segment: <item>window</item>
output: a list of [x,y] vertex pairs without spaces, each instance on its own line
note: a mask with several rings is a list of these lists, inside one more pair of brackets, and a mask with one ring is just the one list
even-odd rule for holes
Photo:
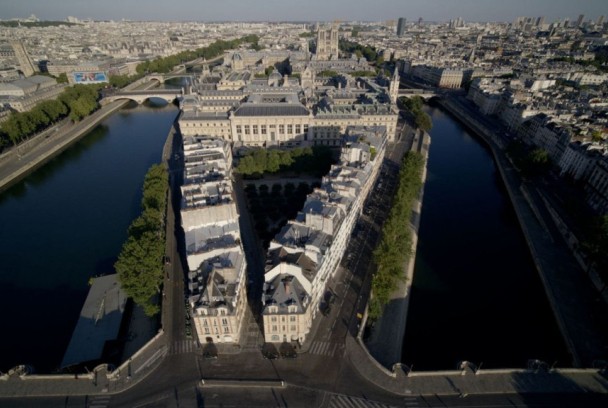
[[267,134],[267,129],[266,125],[261,125],[261,134],[263,135]]
[[256,135],[258,134],[258,125],[253,125],[253,134]]
[[251,126],[247,125],[245,127],[245,135],[250,135],[250,127]]
[[271,317],[271,321],[274,322],[278,321],[277,320],[277,318],[278,317],[275,316]]
[[296,316],[290,316],[290,322],[295,322],[296,320]]
[[287,124],[287,133],[289,134],[293,134],[293,125],[289,124],[288,126]]
[[204,327],[208,326],[207,320],[205,319],[203,319],[203,326],[206,326]]
[[285,132],[285,126],[281,124],[278,129],[279,129],[279,132],[280,134],[284,134]]
[[204,328],[204,333],[206,334],[210,334],[209,328],[207,327]]
[[225,326],[224,329],[224,333],[228,333],[230,332],[229,327]]
[[295,126],[296,135],[297,134],[301,133],[301,124],[300,126],[299,124]]
[[282,322],[285,322],[285,318],[284,315],[281,319]]
[[270,331],[276,332],[278,329],[277,325],[273,325],[272,328],[272,330]]
[[236,130],[237,134],[241,134],[242,132],[242,127],[241,125],[237,125],[236,128]]
[[296,326],[294,325],[289,326],[291,327],[291,331],[294,332],[296,331]]
[[303,126],[303,133],[308,133],[308,126],[309,125],[305,124]]
[[227,325],[228,323],[227,319],[226,318],[222,318],[222,325]]

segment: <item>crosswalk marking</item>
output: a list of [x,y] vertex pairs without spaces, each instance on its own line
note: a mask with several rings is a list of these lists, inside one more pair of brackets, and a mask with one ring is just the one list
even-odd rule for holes
[[314,341],[309,350],[309,354],[314,354],[328,356],[333,356],[335,352],[338,345],[335,343],[319,341]]
[[176,340],[172,345],[171,349],[170,354],[180,354],[189,353],[195,351],[197,347],[197,342],[194,340]]
[[[343,395],[333,395],[329,403],[328,407],[331,408],[396,408],[395,406],[391,405],[384,404],[379,402],[371,401],[361,398]],[[419,405],[411,405],[414,407]]]
[[107,395],[97,395],[99,396],[94,396],[89,399],[89,402],[87,406],[89,408],[106,408],[110,402],[111,396]]

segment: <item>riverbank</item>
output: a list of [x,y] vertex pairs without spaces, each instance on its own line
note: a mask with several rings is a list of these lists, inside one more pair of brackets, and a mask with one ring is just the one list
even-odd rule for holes
[[605,322],[605,315],[594,306],[594,301],[598,295],[563,240],[543,202],[541,193],[532,184],[522,181],[517,171],[507,157],[503,150],[505,143],[496,133],[489,130],[482,121],[475,119],[476,112],[472,112],[456,100],[450,99],[439,103],[444,110],[457,119],[476,135],[489,147],[514,209],[535,265],[540,277],[560,330],[572,357],[573,366],[592,367],[595,361],[606,359],[606,330],[601,322]]
[[[79,122],[73,123],[68,120],[64,120],[4,153],[0,157],[0,192],[5,190],[31,173],[59,154],[78,140],[105,119],[128,104],[129,100],[120,100],[103,106],[99,109]],[[147,80],[143,78],[125,87],[125,90],[137,88]],[[149,82],[142,89],[148,89],[157,84]]]
[[[420,191],[418,199],[413,204],[410,223],[410,228],[412,236],[412,252],[407,264],[404,268],[404,280],[400,281],[398,286],[391,296],[389,303],[386,305],[380,318],[376,321],[368,339],[365,344],[371,355],[382,365],[387,368],[391,368],[395,364],[401,361],[402,350],[410,299],[411,288],[413,280],[419,229],[424,187]],[[426,180],[429,149],[431,140],[429,133],[415,129],[413,143],[409,151],[419,153],[423,156],[425,163],[422,172],[422,179],[423,187]],[[363,322],[362,326],[366,326],[367,314],[366,312]]]

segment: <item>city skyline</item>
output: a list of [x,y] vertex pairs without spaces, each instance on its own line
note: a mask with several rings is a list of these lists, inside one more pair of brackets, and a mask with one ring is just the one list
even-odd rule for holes
[[16,2],[9,0],[0,0],[0,13],[4,19],[26,18],[32,14],[43,20],[63,20],[69,16],[85,19],[140,20],[173,21],[330,21],[334,20],[353,21],[381,21],[405,16],[410,22],[421,18],[426,21],[445,21],[460,17],[467,21],[510,21],[519,16],[544,16],[547,22],[565,18],[576,20],[580,14],[594,21],[607,11],[604,2],[599,0],[586,0],[576,3],[569,0],[538,0],[534,1],[514,0],[507,2],[496,0],[414,0],[406,2],[399,0],[379,0],[375,2],[354,2],[350,0],[309,0],[304,7],[301,2],[294,0],[264,0],[260,2],[251,2],[243,0],[180,0],[176,2],[168,2],[157,0],[147,0],[145,8],[136,0],[109,1],[77,0],[23,0]]

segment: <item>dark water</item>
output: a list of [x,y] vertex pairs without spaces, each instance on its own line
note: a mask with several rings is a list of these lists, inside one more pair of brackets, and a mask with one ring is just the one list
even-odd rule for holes
[[39,372],[49,372],[57,368],[61,361],[87,294],[89,276],[113,272],[113,264],[126,236],[126,230],[132,219],[138,215],[144,174],[151,165],[160,161],[162,148],[178,110],[172,105],[163,107],[148,105],[123,110],[104,121],[80,141],[39,170],[0,196],[0,320],[2,324],[0,339],[0,371],[4,372],[17,364],[30,364]]
[[524,368],[529,359],[540,359],[550,365],[557,361],[557,367],[570,366],[571,362],[507,194],[489,151],[453,119],[438,109],[429,109],[433,122],[427,181],[425,187],[414,279],[402,359],[405,364],[414,366],[414,370],[455,369],[459,361],[466,360],[486,368]]

